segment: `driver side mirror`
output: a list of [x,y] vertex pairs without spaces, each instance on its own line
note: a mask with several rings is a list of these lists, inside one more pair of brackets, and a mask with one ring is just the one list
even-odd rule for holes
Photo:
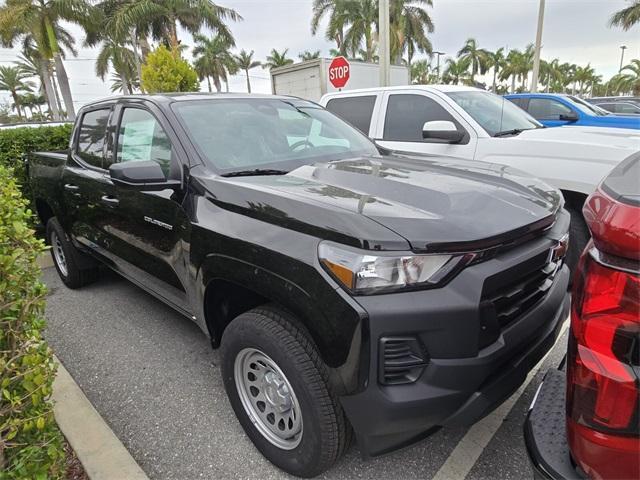
[[579,117],[578,117],[577,113],[573,112],[568,113],[564,113],[559,115],[559,120],[564,121],[570,122],[574,122],[578,121]]
[[109,169],[110,177],[114,184],[120,187],[132,190],[145,191],[158,191],[168,189],[179,189],[181,186],[181,182],[176,180],[168,180],[160,165],[154,161],[131,161],[133,162],[116,163],[111,165]]
[[438,139],[445,140],[453,144],[461,142],[464,137],[464,132],[458,130],[455,124],[450,121],[429,121],[424,124],[422,132],[423,139]]

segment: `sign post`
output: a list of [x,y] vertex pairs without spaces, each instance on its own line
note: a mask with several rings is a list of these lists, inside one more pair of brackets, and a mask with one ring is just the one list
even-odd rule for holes
[[348,60],[342,56],[334,58],[329,66],[328,73],[328,77],[330,82],[335,88],[340,89],[346,85],[350,78],[350,66]]

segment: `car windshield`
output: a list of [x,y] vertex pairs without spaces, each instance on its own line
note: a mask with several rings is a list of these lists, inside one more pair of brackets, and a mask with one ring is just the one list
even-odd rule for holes
[[461,107],[492,136],[498,136],[504,133],[516,133],[520,131],[538,128],[543,126],[527,113],[511,102],[504,98],[489,92],[477,91],[459,91],[457,92],[450,92],[446,94],[451,98]]
[[573,96],[566,96],[571,100],[574,105],[584,113],[589,115],[604,116],[610,115],[611,113],[600,107],[589,103],[577,97]]
[[258,98],[223,98],[175,102],[172,107],[202,157],[221,174],[229,174],[253,171],[257,174],[291,170],[305,164],[378,154],[376,146],[365,136],[357,130],[324,109],[310,102],[296,99],[287,100]]

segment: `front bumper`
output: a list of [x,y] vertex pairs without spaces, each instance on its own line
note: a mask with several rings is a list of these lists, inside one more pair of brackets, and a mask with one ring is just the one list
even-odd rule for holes
[[[554,344],[569,309],[568,283],[570,274],[566,265],[556,272],[553,283],[546,296],[515,321],[501,330],[496,340],[487,345],[481,345],[482,332],[479,308],[484,283],[490,283],[498,272],[506,272],[551,247],[552,243],[548,238],[515,248],[495,258],[467,268],[445,287],[435,290],[366,297],[358,297],[358,301],[369,314],[370,361],[366,386],[357,393],[341,397],[341,402],[357,436],[359,446],[364,456],[377,456],[411,444],[429,435],[442,426],[472,424],[489,413],[513,393],[524,381],[528,373]],[[386,336],[411,334],[419,339],[429,353],[429,360],[423,372],[415,382],[402,385],[382,385],[378,378],[379,356],[379,339]]]
[[526,419],[524,426],[525,443],[534,473],[534,477],[539,480],[573,480],[583,479],[576,469],[571,459],[566,437],[565,396],[565,389],[566,377],[565,372],[554,369],[550,369],[546,374],[539,387]]

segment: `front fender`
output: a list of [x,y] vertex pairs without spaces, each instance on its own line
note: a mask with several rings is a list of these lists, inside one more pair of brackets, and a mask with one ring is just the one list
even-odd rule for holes
[[[358,304],[341,290],[328,283],[321,272],[312,266],[286,257],[287,271],[297,279],[303,279],[305,287],[301,286],[302,282],[293,281],[274,271],[245,260],[221,254],[210,254],[205,257],[198,274],[199,279],[198,284],[202,286],[199,300],[202,310],[200,317],[204,319],[205,288],[213,281],[220,280],[243,287],[285,308],[295,315],[308,330],[324,361],[329,367],[337,368],[345,364],[351,352],[354,337],[364,315]],[[293,260],[296,265],[290,265]]]

